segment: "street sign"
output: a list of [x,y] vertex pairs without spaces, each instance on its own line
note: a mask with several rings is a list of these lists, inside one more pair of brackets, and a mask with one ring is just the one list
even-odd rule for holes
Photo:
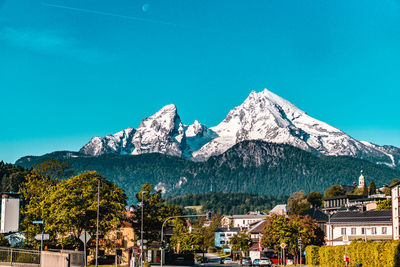
[[32,221],[33,224],[43,224],[43,221]]
[[286,244],[282,242],[280,245],[280,247],[284,249],[286,246]]
[[42,234],[44,235],[40,234],[37,234],[35,237],[36,240],[42,240],[42,236],[43,236],[43,240],[49,240],[49,234]]
[[91,237],[89,233],[85,231],[85,232],[80,235],[79,239],[84,243],[86,242],[87,243],[90,239]]

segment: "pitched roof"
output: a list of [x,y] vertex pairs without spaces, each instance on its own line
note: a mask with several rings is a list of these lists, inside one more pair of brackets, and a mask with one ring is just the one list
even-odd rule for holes
[[258,223],[251,228],[250,228],[248,232],[251,232],[249,233],[254,234],[261,233],[265,226],[266,226],[267,222],[268,221],[264,220],[259,222]]
[[329,216],[320,210],[315,208],[312,208],[300,214],[303,216],[308,216],[312,219],[316,220],[320,222],[327,222],[329,218],[327,217]]
[[351,223],[356,224],[378,224],[380,223],[387,224],[392,222],[392,210],[371,210],[363,212],[357,211],[350,211],[338,212],[331,216],[330,222],[333,224],[347,224]]

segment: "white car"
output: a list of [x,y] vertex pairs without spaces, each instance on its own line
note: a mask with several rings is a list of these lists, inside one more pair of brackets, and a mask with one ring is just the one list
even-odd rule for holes
[[223,264],[233,264],[233,260],[231,258],[227,257],[223,259]]
[[269,258],[260,258],[259,263],[260,266],[272,266],[273,263],[272,262]]

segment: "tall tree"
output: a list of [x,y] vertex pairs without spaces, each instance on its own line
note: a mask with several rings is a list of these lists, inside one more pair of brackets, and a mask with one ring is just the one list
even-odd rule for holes
[[[152,184],[147,183],[142,186],[142,188],[136,196],[138,203],[135,208],[134,215],[135,213],[133,224],[134,230],[136,235],[140,237],[142,222],[143,219],[143,234],[144,238],[149,242],[156,241],[160,241],[160,234],[162,225],[164,221],[169,217],[174,216],[179,216],[184,214],[181,207],[174,205],[166,205],[165,201],[162,197],[161,190],[155,191]],[[143,218],[142,217],[142,208],[143,210]],[[143,194],[143,200],[141,199]]]
[[189,232],[186,224],[185,226],[185,221],[181,219],[175,219],[173,222],[174,227],[173,230],[173,234],[171,238],[171,245],[177,253],[186,253],[201,249],[202,241],[202,237],[199,232]]
[[319,192],[311,191],[307,196],[307,201],[311,204],[313,208],[320,208],[322,206],[322,202],[323,194]]
[[325,191],[324,196],[325,197],[333,197],[343,195],[345,195],[345,192],[340,185],[333,185]]
[[249,234],[245,232],[240,232],[234,235],[233,235],[229,242],[232,247],[232,250],[237,251],[242,251],[247,254],[248,254],[251,243],[251,238]]
[[289,196],[287,204],[290,214],[299,214],[306,210],[307,210],[310,208],[310,204],[307,200],[307,195],[303,192],[305,191],[298,191],[300,192],[295,192],[293,193]]
[[34,166],[25,177],[25,181],[20,186],[19,192],[22,194],[24,204],[21,209],[22,217],[21,227],[25,230],[25,239],[24,244],[27,246],[38,246],[39,242],[34,239],[34,236],[40,232],[40,229],[38,225],[33,225],[31,221],[38,220],[43,220],[45,217],[45,200],[54,190],[58,180],[66,177],[69,173],[64,172],[66,169],[66,165],[58,161],[50,160]]
[[104,234],[110,230],[119,226],[121,222],[125,217],[126,196],[123,190],[112,183],[95,171],[85,171],[69,179],[61,181],[45,199],[43,207],[45,214],[44,218],[46,231],[58,234],[58,243],[64,245],[68,241],[75,247],[80,245],[79,237],[85,230],[94,236],[96,231],[98,187],[100,181],[99,202],[99,231]]
[[287,246],[287,250],[293,255],[298,255],[298,241],[301,237],[303,246],[305,247],[309,245],[316,245],[321,246],[324,242],[324,233],[318,225],[316,221],[307,216],[303,217],[296,215],[292,215],[288,217],[273,214],[267,218],[267,223],[263,231],[263,235],[261,241],[261,246],[267,248],[273,249],[279,253],[280,245],[283,241]]
[[369,185],[368,188],[368,195],[372,195],[376,194],[376,186],[373,180],[372,180]]

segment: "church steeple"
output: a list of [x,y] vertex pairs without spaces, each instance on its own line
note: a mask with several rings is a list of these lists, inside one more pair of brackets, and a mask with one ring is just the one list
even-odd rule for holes
[[359,177],[358,188],[362,188],[365,187],[365,179],[363,174],[363,170],[361,170],[361,173]]

